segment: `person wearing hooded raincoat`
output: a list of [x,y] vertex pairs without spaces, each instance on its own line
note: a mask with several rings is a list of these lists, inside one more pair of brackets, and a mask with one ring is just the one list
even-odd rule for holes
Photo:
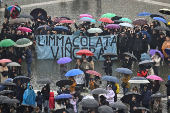
[[36,96],[36,95],[33,89],[32,88],[31,84],[28,83],[27,85],[27,89],[25,91],[23,96],[23,100],[22,104],[27,105],[35,105],[36,106],[35,100]]
[[105,93],[106,100],[107,102],[108,100],[109,104],[114,103],[114,98],[115,94],[113,90],[112,91],[112,86],[110,84],[107,91],[110,93],[106,94]]

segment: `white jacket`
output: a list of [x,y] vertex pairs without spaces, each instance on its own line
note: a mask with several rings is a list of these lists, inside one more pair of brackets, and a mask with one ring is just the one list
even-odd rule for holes
[[160,66],[161,57],[159,57],[156,55],[152,56],[151,58],[155,63],[154,67],[155,66]]

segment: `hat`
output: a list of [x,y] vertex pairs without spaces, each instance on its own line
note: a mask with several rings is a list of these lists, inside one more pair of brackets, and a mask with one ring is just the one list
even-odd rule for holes
[[65,86],[66,89],[71,87],[68,85]]
[[168,77],[168,80],[170,80],[170,74]]

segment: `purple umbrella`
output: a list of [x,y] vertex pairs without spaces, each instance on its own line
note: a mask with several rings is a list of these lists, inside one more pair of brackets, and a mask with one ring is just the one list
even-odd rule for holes
[[134,25],[140,25],[138,26],[146,25],[148,21],[143,18],[138,18],[139,19],[135,19],[133,22]]
[[59,64],[63,64],[68,63],[72,61],[72,59],[68,57],[62,57],[64,58],[60,58],[57,62]]
[[120,26],[116,24],[108,24],[104,27],[106,28],[113,29],[120,28]]
[[164,56],[160,51],[155,49],[151,49],[149,52],[149,54],[152,56],[156,53],[154,52],[158,52],[163,59],[164,57]]
[[92,21],[91,20],[87,18],[82,18],[78,21],[88,22]]

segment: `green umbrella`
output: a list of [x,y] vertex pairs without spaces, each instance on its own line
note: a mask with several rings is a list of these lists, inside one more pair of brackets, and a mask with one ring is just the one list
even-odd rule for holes
[[13,46],[18,47],[26,47],[32,45],[34,43],[32,41],[26,38],[22,38],[17,40],[15,45]]
[[110,18],[117,16],[116,15],[112,13],[107,13],[105,14],[104,14],[100,17],[103,18],[105,17]]
[[0,47],[7,47],[12,46],[16,43],[12,40],[10,39],[5,39],[0,42]]
[[119,20],[127,22],[131,22],[130,23],[132,22],[130,19],[126,18],[123,18],[119,19]]

